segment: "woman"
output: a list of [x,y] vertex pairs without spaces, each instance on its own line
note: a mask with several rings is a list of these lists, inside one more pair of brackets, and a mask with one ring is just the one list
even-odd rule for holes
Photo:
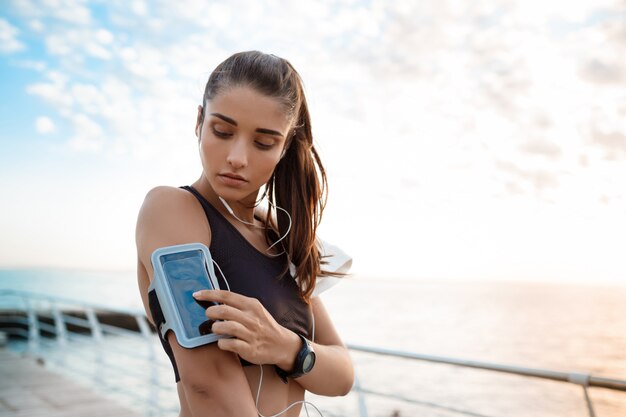
[[[347,395],[353,383],[353,369],[349,355],[315,291],[316,277],[329,275],[315,233],[324,207],[325,173],[313,144],[308,108],[299,76],[289,62],[278,57],[253,51],[232,55],[215,69],[207,82],[202,105],[198,107],[196,130],[202,167],[201,177],[188,188],[158,187],[148,193],[139,214],[136,235],[138,254],[138,279],[144,306],[148,306],[147,289],[153,277],[150,255],[159,247],[195,242],[206,244],[233,291],[207,290],[194,294],[197,300],[221,303],[207,308],[206,315],[213,323],[211,330],[215,334],[233,336],[193,349],[182,348],[171,331],[162,342],[172,361],[176,377],[182,417],[273,415],[289,408],[283,416],[298,416],[305,390],[321,395]],[[263,196],[270,201],[268,213],[261,215],[257,206]],[[315,352],[315,361],[311,360],[310,350]]]

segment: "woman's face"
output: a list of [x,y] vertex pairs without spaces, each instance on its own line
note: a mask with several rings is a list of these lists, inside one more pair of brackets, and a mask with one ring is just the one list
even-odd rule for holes
[[200,135],[200,153],[205,178],[217,194],[227,200],[244,202],[250,204],[256,200],[259,188],[268,181],[281,157],[290,125],[290,121],[278,100],[262,94],[251,88],[238,86],[225,89],[206,104],[203,123],[196,126],[196,133]]

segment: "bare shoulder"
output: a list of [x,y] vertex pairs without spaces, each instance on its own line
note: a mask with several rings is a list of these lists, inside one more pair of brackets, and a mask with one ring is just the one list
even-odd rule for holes
[[147,268],[151,252],[160,247],[195,242],[199,242],[209,246],[210,242],[210,229],[203,210],[196,198],[186,190],[174,187],[160,186],[150,190],[147,194],[138,215],[136,230],[136,242],[139,259]]
[[144,217],[150,218],[152,216],[165,214],[173,210],[183,210],[192,203],[195,199],[187,190],[169,186],[158,186],[148,191],[145,197],[139,215],[140,220]]

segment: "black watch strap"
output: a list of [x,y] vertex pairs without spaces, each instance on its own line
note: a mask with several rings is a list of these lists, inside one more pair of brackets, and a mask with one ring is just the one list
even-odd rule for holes
[[287,378],[297,378],[311,371],[315,362],[315,353],[309,341],[303,335],[298,335],[302,341],[302,346],[297,355],[295,360],[293,369],[289,372],[285,371],[276,365],[274,366],[277,374],[286,385],[287,381]]

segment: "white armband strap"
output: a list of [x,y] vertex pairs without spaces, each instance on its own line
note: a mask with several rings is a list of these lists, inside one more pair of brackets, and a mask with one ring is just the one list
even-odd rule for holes
[[[352,263],[352,258],[340,248],[321,239],[318,239],[321,259],[322,263],[322,270],[329,272],[333,272],[347,274],[351,267]],[[312,296],[317,296],[340,282],[342,278],[331,276],[317,276],[316,283]],[[295,266],[290,263],[290,271],[294,277],[296,275]],[[300,283],[296,276],[296,281],[300,286]]]
[[[322,265],[322,269],[326,271],[347,274],[352,266],[352,258],[340,248],[320,239],[320,245],[322,260],[322,262],[327,262]],[[317,277],[313,296],[317,296],[340,282],[341,278],[330,276],[326,276],[324,277]]]

